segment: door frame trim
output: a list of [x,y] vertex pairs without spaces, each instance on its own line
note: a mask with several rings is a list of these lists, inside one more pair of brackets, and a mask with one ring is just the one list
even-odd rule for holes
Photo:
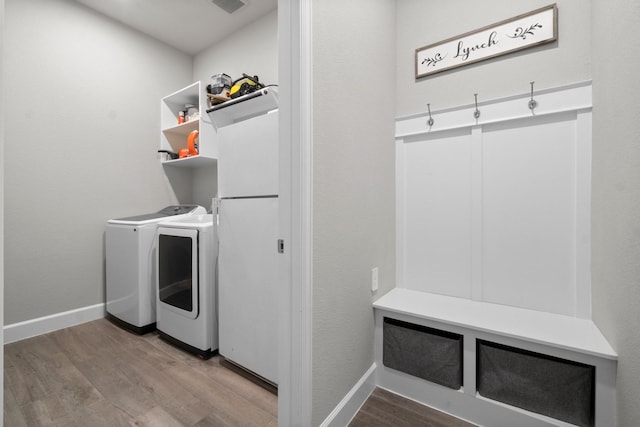
[[279,258],[279,268],[281,280],[279,314],[279,368],[278,425],[282,427],[311,425],[312,413],[312,206],[312,179],[313,175],[312,140],[312,93],[313,89],[312,68],[312,17],[311,0],[278,0],[279,96],[280,100],[279,185],[280,208],[279,213],[279,238],[285,242],[284,253]]

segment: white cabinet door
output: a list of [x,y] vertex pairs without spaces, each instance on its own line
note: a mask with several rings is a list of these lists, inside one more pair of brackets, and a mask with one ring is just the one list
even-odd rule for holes
[[218,187],[220,197],[232,197],[274,195],[278,195],[278,116],[277,111],[220,128],[218,132],[219,138]]
[[277,222],[278,198],[224,200],[220,201],[218,230],[219,242],[219,351],[221,355],[267,379],[277,384],[277,276]]

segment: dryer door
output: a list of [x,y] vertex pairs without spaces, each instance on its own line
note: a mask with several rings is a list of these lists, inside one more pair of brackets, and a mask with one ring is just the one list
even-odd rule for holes
[[160,304],[174,312],[192,319],[198,318],[199,311],[198,242],[198,230],[163,227],[158,227],[157,255],[158,259],[158,300]]

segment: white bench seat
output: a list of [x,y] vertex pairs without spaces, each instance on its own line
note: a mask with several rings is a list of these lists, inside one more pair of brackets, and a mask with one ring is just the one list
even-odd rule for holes
[[590,320],[543,312],[440,295],[398,288],[397,287],[373,303],[374,308],[439,322],[498,335],[555,347],[617,361],[617,355],[595,324]]
[[[594,323],[590,320],[520,308],[458,298],[399,288],[395,288],[373,303],[375,315],[375,354],[378,386],[480,425],[496,427],[518,426],[523,427],[574,426],[568,423],[480,396],[476,389],[477,343],[488,342],[595,367],[595,427],[616,427],[616,394],[617,354]],[[385,318],[411,323],[463,336],[463,385],[460,390],[448,388],[384,365],[384,328]]]

